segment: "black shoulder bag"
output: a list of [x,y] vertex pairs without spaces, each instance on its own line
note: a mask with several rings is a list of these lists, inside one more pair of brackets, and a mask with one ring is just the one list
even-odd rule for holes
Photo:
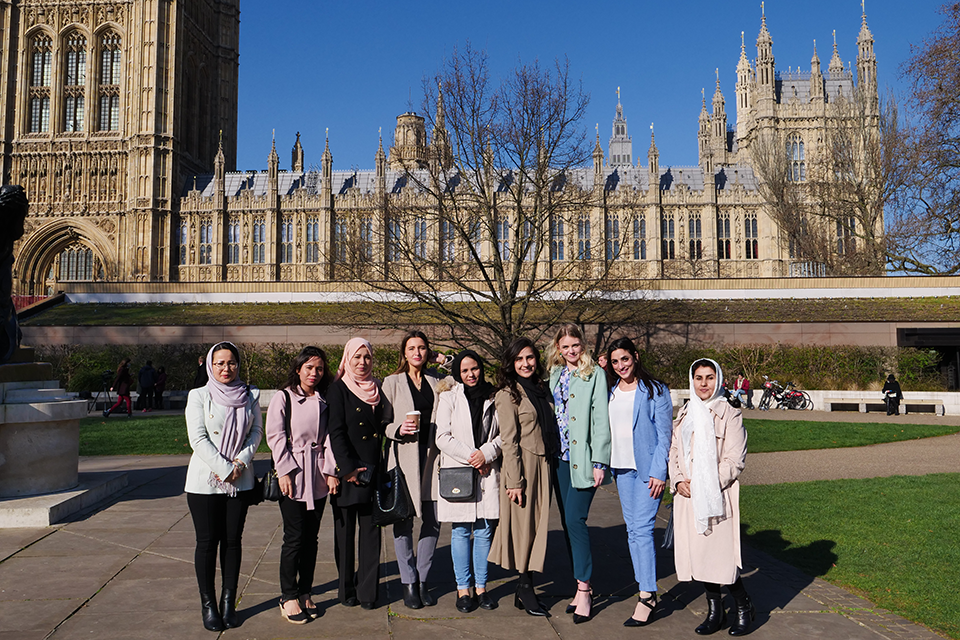
[[[257,480],[256,493],[261,499],[253,503],[258,504],[264,500],[275,501],[279,501],[282,495],[279,486],[279,480],[271,452],[271,468],[266,474]],[[291,425],[291,402],[288,390],[283,390],[285,406],[284,425],[287,446],[292,448]]]
[[408,492],[404,475],[401,469],[398,452],[398,441],[393,441],[394,458],[397,464],[385,473],[378,474],[380,479],[375,492],[372,520],[375,525],[384,526],[399,522],[415,515],[415,510]]

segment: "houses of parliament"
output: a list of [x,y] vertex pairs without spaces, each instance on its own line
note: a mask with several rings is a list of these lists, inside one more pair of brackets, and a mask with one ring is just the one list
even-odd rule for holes
[[[391,260],[382,213],[384,198],[422,198],[403,179],[412,166],[449,153],[446,130],[427,133],[423,116],[407,112],[398,116],[392,144],[372,150],[372,171],[337,171],[329,144],[309,169],[298,136],[291,149],[289,168],[282,168],[274,142],[266,171],[236,171],[240,0],[0,0],[0,129],[4,182],[24,185],[31,203],[25,234],[15,250],[14,287],[19,295],[38,295],[107,283],[159,283],[170,292],[189,283],[300,283],[326,283],[326,289],[357,287],[337,264],[348,258],[342,247],[348,219],[367,228],[365,258],[375,263]],[[684,167],[662,164],[652,128],[648,144],[635,150],[618,95],[606,154],[597,135],[592,164],[577,168],[564,188],[599,194],[579,214],[584,223],[550,231],[551,248],[540,259],[554,261],[619,261],[620,270],[636,279],[696,277],[730,278],[814,275],[770,214],[751,164],[751,147],[766,131],[786,141],[790,179],[804,182],[807,164],[816,161],[831,103],[860,93],[876,98],[877,86],[873,39],[864,16],[857,40],[855,71],[842,63],[835,44],[825,72],[814,48],[809,70],[777,71],[765,16],[761,20],[754,61],[748,58],[746,42],[740,46],[732,118],[718,78],[712,98],[705,96],[698,125],[699,165]],[[438,224],[400,229],[417,237],[425,252],[443,252],[445,239]],[[842,252],[850,231],[837,227],[836,250]]]

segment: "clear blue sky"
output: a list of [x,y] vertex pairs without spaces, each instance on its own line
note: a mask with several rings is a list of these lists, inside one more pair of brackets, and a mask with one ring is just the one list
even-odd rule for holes
[[[468,42],[489,52],[492,76],[506,75],[519,60],[549,62],[566,56],[591,99],[584,126],[591,133],[598,122],[605,153],[619,85],[636,156],[645,156],[649,143],[649,124],[654,122],[662,166],[696,164],[701,88],[705,88],[709,105],[718,67],[730,123],[735,119],[734,89],[741,31],[745,32],[748,59],[754,60],[761,15],[760,0],[647,2],[639,0],[572,2],[568,0],[520,0],[391,2],[308,0],[242,0],[241,9],[238,170],[265,169],[274,128],[282,168],[288,168],[296,132],[301,131],[307,165],[319,165],[327,127],[336,170],[373,169],[379,127],[383,129],[385,149],[390,145],[397,115],[421,104],[423,76],[432,76],[453,48]],[[855,65],[862,9],[859,0],[768,0],[765,9],[778,70],[809,69],[815,39],[824,72],[831,56],[834,29],[841,58]],[[874,36],[880,86],[902,92],[907,88],[899,68],[910,55],[910,45],[917,45],[941,22],[938,0],[866,0],[867,21]]]

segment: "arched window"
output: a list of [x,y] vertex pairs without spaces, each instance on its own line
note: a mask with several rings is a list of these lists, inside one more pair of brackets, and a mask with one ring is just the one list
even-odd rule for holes
[[508,259],[510,255],[510,224],[509,220],[505,218],[502,218],[497,221],[496,227],[496,231],[498,251],[501,259],[504,260]]
[[31,57],[29,99],[29,120],[28,127],[30,133],[48,132],[50,123],[50,104],[52,61],[52,39],[47,34],[39,34],[33,38],[31,45]]
[[189,227],[187,221],[181,221],[179,227],[179,264],[183,265],[187,264],[188,234]]
[[634,260],[646,260],[646,224],[645,217],[637,217],[633,219],[633,248]]
[[619,218],[615,216],[611,216],[606,218],[605,227],[605,246],[606,260],[610,261],[619,257],[620,251],[620,229]]
[[427,223],[425,217],[417,217],[414,222],[414,258],[424,261],[427,257]]
[[555,261],[561,261],[565,259],[564,256],[565,243],[564,238],[564,222],[562,218],[558,217],[553,217],[551,227],[551,259]]
[[591,222],[588,214],[581,214],[578,219],[577,230],[578,248],[578,259],[583,260],[588,260],[592,259],[591,252]]
[[101,263],[90,248],[80,244],[75,244],[63,250],[59,256],[59,281],[91,281],[103,279],[103,269]]
[[317,217],[312,217],[307,219],[306,232],[306,263],[312,263],[319,262],[319,221]]
[[263,218],[255,218],[253,222],[253,258],[252,262],[258,264],[263,264],[265,261],[265,248],[266,244],[265,231],[265,223]]
[[387,234],[386,259],[391,262],[399,260],[402,254],[401,250],[403,234],[403,229],[401,223],[395,219],[390,219],[387,223]]
[[228,225],[227,264],[236,264],[240,262],[241,227],[239,221],[233,220]]
[[294,247],[293,232],[294,224],[291,216],[284,216],[281,225],[281,263],[292,263],[294,256]]
[[722,213],[717,216],[718,259],[731,259],[731,230],[730,215],[726,213]]
[[661,255],[662,259],[675,259],[675,221],[672,215],[663,215],[661,218],[661,236],[662,240]]
[[853,217],[838,219],[836,224],[837,230],[837,253],[840,255],[851,254],[855,252],[856,248],[855,234],[856,228],[856,219]]
[[111,30],[100,37],[100,72],[98,96],[99,102],[99,131],[119,131],[119,108],[121,65],[121,37]]
[[336,218],[334,225],[334,242],[336,261],[343,263],[347,263],[347,249],[348,233],[346,221],[341,218]]
[[805,157],[804,144],[801,136],[795,133],[790,135],[787,142],[788,168],[788,179],[794,182],[802,182],[806,180],[805,163]]
[[702,230],[701,219],[699,215],[692,215],[689,220],[689,258],[698,260],[702,258]]
[[360,237],[362,254],[365,260],[372,260],[373,256],[373,245],[374,241],[373,234],[373,218],[370,216],[364,216],[360,221]]
[[201,222],[200,229],[199,264],[212,264],[212,224],[209,220]]
[[756,214],[747,214],[744,219],[745,253],[746,259],[758,259],[758,224]]
[[78,32],[74,32],[67,37],[64,64],[64,132],[78,132],[84,130],[84,110],[86,75],[86,52],[87,42],[85,37]]

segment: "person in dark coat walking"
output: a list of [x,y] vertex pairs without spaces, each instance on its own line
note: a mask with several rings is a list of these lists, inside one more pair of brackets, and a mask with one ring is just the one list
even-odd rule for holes
[[126,411],[128,418],[132,413],[130,391],[132,383],[132,378],[130,372],[130,358],[124,358],[118,366],[114,382],[110,389],[118,394],[118,398],[115,404],[111,408],[104,410],[103,417],[107,417],[115,410],[121,407],[121,404],[125,402],[127,411]]
[[139,393],[138,400],[138,408],[145,412],[152,410],[154,399],[154,393],[157,377],[157,373],[153,366],[151,360],[147,360],[145,364],[138,372],[138,389]]
[[887,415],[898,415],[900,403],[903,398],[901,387],[893,374],[889,374],[883,388],[884,399],[887,406]]

